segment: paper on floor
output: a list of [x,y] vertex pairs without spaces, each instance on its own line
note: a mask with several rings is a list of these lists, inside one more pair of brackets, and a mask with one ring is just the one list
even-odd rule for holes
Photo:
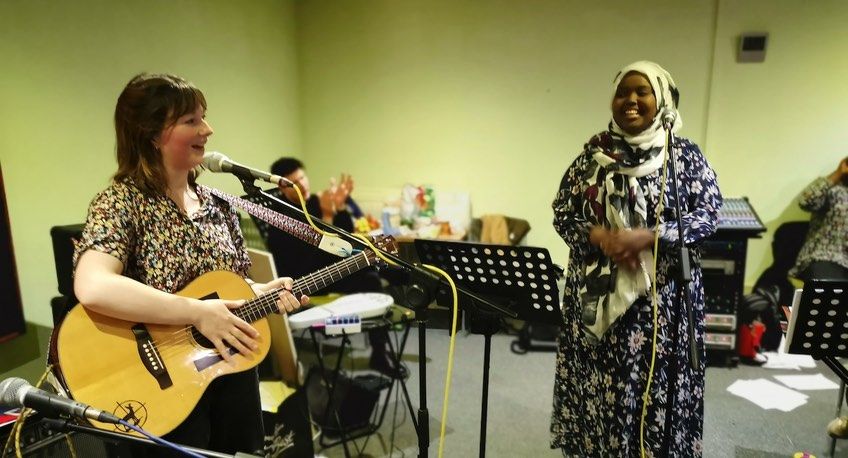
[[808,396],[765,379],[754,379],[752,380],[738,380],[728,387],[727,391],[733,394],[748,400],[764,409],[776,409],[785,412],[789,412],[807,403]]
[[814,368],[816,367],[814,359],[808,355],[801,355],[773,352],[762,353],[769,359],[762,367],[767,369],[790,370],[800,370],[803,368]]
[[773,377],[778,380],[778,381],[790,388],[798,390],[834,390],[839,388],[839,385],[819,373],[820,374],[806,375],[777,375]]

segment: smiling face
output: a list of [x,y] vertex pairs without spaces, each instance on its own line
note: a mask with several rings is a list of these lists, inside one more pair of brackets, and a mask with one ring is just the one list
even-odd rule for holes
[[652,88],[646,77],[640,73],[630,71],[620,82],[612,101],[612,110],[613,118],[620,128],[631,135],[636,135],[650,127],[658,111],[656,98]]
[[202,106],[198,105],[195,110],[178,117],[173,123],[165,127],[159,137],[158,144],[165,167],[174,170],[190,170],[202,163],[206,143],[213,130],[205,118],[205,110]]

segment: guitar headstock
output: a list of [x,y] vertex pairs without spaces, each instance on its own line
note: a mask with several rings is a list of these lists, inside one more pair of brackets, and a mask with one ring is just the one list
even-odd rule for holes
[[376,236],[371,236],[370,238],[373,245],[380,250],[388,253],[394,255],[398,254],[398,246],[396,241],[393,236],[387,235],[380,235]]

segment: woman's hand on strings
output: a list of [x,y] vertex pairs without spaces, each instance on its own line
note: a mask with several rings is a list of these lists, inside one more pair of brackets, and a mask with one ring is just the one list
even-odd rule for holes
[[301,295],[299,300],[292,292],[293,283],[293,279],[289,277],[280,277],[260,286],[257,284],[258,289],[263,293],[276,289],[281,289],[278,295],[277,305],[280,313],[291,313],[300,307],[309,303],[309,297],[305,295]]
[[233,357],[226,345],[228,345],[236,350],[244,356],[250,358],[259,348],[257,340],[261,335],[251,325],[231,312],[231,310],[241,307],[247,301],[241,300],[227,300],[214,299],[210,300],[196,300],[197,317],[192,324],[207,338],[226,361],[230,362]]

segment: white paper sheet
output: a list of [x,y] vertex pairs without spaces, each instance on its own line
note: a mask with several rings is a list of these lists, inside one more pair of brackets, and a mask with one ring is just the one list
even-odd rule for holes
[[790,388],[803,391],[812,390],[834,390],[839,388],[839,385],[826,377],[822,374],[807,375],[776,375],[773,377],[783,384]]
[[814,359],[808,355],[801,355],[773,352],[766,352],[762,354],[768,358],[768,360],[762,367],[767,369],[790,370],[800,370],[803,368],[815,368],[816,366]]
[[738,380],[728,387],[727,391],[733,394],[748,400],[764,409],[775,409],[785,412],[789,412],[807,403],[808,396],[765,379],[754,379],[752,380]]

